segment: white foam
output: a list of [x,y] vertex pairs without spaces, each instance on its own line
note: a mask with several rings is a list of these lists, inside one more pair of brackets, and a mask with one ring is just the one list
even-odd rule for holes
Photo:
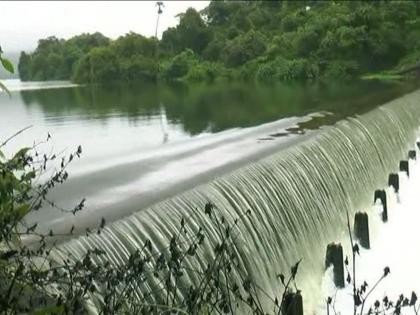
[[[361,249],[360,255],[356,259],[356,282],[359,288],[364,280],[369,284],[368,291],[383,274],[384,267],[388,266],[391,272],[377,287],[369,297],[365,304],[364,313],[368,312],[369,308],[377,300],[381,301],[386,296],[392,301],[396,301],[401,293],[410,299],[412,290],[420,294],[420,274],[418,270],[420,263],[420,225],[420,161],[410,160],[410,178],[404,173],[399,171],[400,183],[400,190],[397,196],[392,188],[387,188],[388,210],[388,223],[382,223],[379,213],[382,209],[381,205],[374,205],[366,208],[369,215],[371,250]],[[343,315],[353,313],[352,286],[348,284],[345,288],[337,291],[332,280],[332,270],[328,269],[323,280],[323,289],[325,296],[335,297],[335,310]],[[348,238],[343,238],[344,251],[351,257]],[[316,313],[321,314],[326,314],[325,302],[321,301]],[[413,307],[402,308],[402,314],[413,313]],[[352,264],[350,259],[350,269]]]

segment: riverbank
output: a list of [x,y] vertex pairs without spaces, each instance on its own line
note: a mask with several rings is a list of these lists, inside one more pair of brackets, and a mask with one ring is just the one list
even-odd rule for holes
[[[179,24],[164,31],[161,39],[145,36],[131,32],[116,39],[109,38],[100,33],[82,34],[65,40],[53,36],[40,40],[37,48],[31,53],[22,52],[19,62],[19,73],[22,80],[72,80],[77,83],[88,83],[99,84],[110,83],[179,81],[190,82],[240,81],[247,82],[305,82],[319,79],[336,80],[355,78],[367,73],[376,73],[402,65],[413,64],[419,55],[415,38],[419,36],[419,4],[415,1],[394,1],[378,4],[371,2],[302,2],[297,1],[271,2],[225,2],[211,1],[207,8],[199,12],[190,8],[180,16]],[[156,17],[164,16],[164,8],[160,5]]]

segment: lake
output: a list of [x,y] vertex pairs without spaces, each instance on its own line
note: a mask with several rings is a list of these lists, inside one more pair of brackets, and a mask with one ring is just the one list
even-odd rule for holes
[[[82,158],[70,166],[70,181],[52,192],[51,199],[70,209],[82,198],[87,198],[86,210],[94,221],[101,216],[114,220],[221,175],[231,170],[259,159],[315,132],[319,129],[351,115],[360,114],[414,89],[416,83],[386,83],[362,81],[342,84],[322,84],[259,86],[233,84],[205,86],[188,86],[180,84],[168,86],[150,86],[140,85],[101,87],[75,86],[67,82],[21,82],[17,80],[5,80],[12,93],[10,98],[4,93],[0,93],[0,138],[4,139],[19,130],[28,126],[32,127],[9,143],[5,150],[10,154],[20,148],[46,139],[48,133],[52,134],[52,141],[40,147],[45,151],[68,154],[80,145],[84,148]],[[33,220],[39,220],[47,226],[67,227],[69,223],[62,214],[50,209],[43,209]]]

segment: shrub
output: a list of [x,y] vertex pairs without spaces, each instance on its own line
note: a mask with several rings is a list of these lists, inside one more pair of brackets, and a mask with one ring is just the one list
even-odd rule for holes
[[117,57],[114,52],[110,47],[98,47],[94,48],[77,63],[73,80],[79,83],[97,83],[101,84],[116,81],[119,77],[119,67]]
[[307,80],[314,79],[319,76],[319,69],[317,65],[306,59],[295,59],[289,60],[279,57],[274,60],[260,65],[256,73],[255,78],[257,81],[264,82],[287,81],[300,80],[302,81]]
[[197,58],[194,52],[190,49],[186,49],[186,50],[177,55],[168,62],[163,65],[161,73],[162,78],[169,80],[176,80],[181,78],[187,74],[192,66],[197,63]]
[[332,61],[328,63],[325,70],[323,74],[324,77],[330,79],[344,79],[355,76],[358,73],[359,67],[356,61],[348,60],[350,61],[337,60],[339,61]]
[[257,57],[261,55],[265,52],[266,48],[266,44],[265,43],[266,39],[260,32],[256,32],[252,30],[237,37],[229,42],[224,52],[225,56],[225,62],[227,66],[232,66],[234,67],[242,65],[248,61]]
[[195,63],[189,70],[185,77],[185,81],[198,82],[213,82],[218,77],[223,77],[225,70],[224,66],[219,63],[209,62],[206,61],[204,62]]
[[119,67],[120,65],[120,74],[122,79],[126,81],[135,81],[152,82],[157,80],[158,67],[156,63],[153,59],[145,57],[141,55],[135,55],[130,58],[120,60]]

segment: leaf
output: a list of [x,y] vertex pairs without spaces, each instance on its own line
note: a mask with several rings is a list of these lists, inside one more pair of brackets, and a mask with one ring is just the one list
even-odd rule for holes
[[9,95],[7,96],[11,97],[11,94],[7,87],[0,81],[0,90],[6,91],[5,92]]
[[277,278],[281,278],[280,279],[283,285],[285,285],[285,276],[283,274],[279,274],[278,276],[277,274]]
[[291,275],[293,279],[295,279],[298,269],[299,265],[302,260],[301,258],[291,269]]
[[13,74],[14,72],[14,67],[12,63],[7,59],[0,57],[0,60],[4,68],[9,72]]
[[21,149],[13,156],[12,160],[16,160],[25,156],[26,154],[31,148],[27,147],[25,147]]
[[33,312],[33,315],[39,315],[56,314],[63,314],[64,312],[64,305],[58,305],[60,306],[54,305],[50,306],[49,306],[41,308]]
[[19,218],[22,218],[28,213],[30,206],[29,204],[23,204],[19,205],[17,208],[16,207],[14,211],[15,211]]
[[24,175],[23,179],[27,181],[29,181],[35,178],[36,176],[36,172],[33,170],[29,172]]

